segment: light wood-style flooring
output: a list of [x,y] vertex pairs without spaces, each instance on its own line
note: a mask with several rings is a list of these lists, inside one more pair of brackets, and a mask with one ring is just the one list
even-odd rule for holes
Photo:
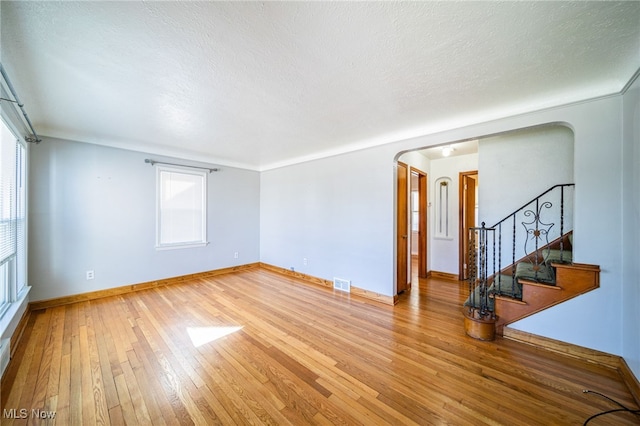
[[[33,312],[24,333],[21,344],[2,381],[2,424],[114,425],[213,424],[427,425],[434,424],[475,425],[580,425],[597,412],[617,408],[611,401],[582,391],[588,388],[599,392],[637,409],[632,397],[616,371],[501,338],[493,342],[475,341],[464,334],[461,306],[467,292],[464,283],[420,279],[395,307],[371,304],[339,292],[303,283],[259,268],[252,270]],[[589,425],[638,424],[639,417],[624,412],[597,418]],[[31,409],[55,413],[54,421],[34,419]],[[12,419],[25,411],[29,411],[26,419]]]

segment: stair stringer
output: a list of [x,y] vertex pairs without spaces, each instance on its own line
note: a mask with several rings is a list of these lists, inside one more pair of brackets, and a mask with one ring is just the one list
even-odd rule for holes
[[504,296],[495,296],[495,313],[498,318],[496,324],[496,333],[502,336],[504,327],[507,325],[590,291],[599,287],[599,280],[600,268],[596,265],[575,263],[569,264],[551,263],[556,270],[556,285],[548,285],[522,279],[518,281],[522,286],[522,301]]

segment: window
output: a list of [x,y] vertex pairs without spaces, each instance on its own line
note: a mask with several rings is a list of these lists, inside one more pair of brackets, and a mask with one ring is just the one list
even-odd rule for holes
[[0,318],[5,312],[11,303],[19,299],[26,287],[26,157],[25,148],[4,122],[0,120],[0,263]]
[[206,245],[207,241],[206,219],[207,215],[207,175],[205,171],[194,171],[169,167],[157,166],[157,248],[162,249],[191,247]]
[[419,232],[419,194],[418,190],[411,190],[411,224],[413,232]]

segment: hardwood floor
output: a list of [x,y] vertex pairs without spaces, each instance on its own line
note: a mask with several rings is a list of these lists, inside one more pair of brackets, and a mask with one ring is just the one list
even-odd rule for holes
[[[342,293],[308,285],[260,268],[247,271],[32,312],[19,348],[2,381],[2,424],[56,424],[60,425],[137,424],[262,424],[423,425],[434,424],[579,425],[595,413],[619,407],[596,395],[583,393],[583,388],[601,392],[627,406],[637,408],[632,397],[615,370],[535,349],[531,346],[500,338],[493,342],[480,342],[465,336],[460,306],[466,295],[465,285],[432,279],[416,281],[395,307],[369,304]],[[638,424],[639,418],[626,412],[597,418],[591,424]],[[54,420],[37,420],[32,409],[41,410],[41,416],[55,414]]]

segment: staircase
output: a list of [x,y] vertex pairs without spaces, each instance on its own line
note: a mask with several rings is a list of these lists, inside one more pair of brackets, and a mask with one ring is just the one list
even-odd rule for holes
[[573,207],[573,184],[564,184],[552,187],[493,226],[469,229],[469,297],[464,304],[465,328],[470,336],[486,340],[493,339],[493,332],[502,335],[505,326],[509,324],[597,288],[599,284],[599,266],[573,263],[573,232],[572,227]]

